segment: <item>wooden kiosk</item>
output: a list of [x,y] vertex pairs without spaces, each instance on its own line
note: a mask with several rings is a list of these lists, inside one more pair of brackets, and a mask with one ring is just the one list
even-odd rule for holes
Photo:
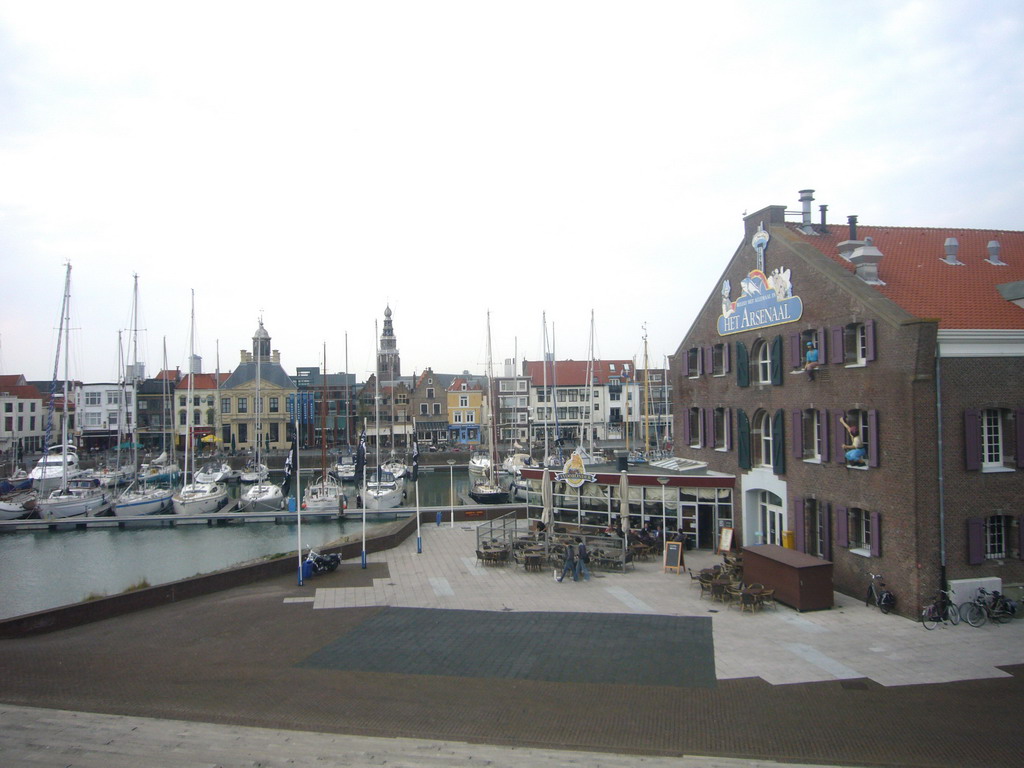
[[743,577],[746,584],[759,583],[775,590],[774,599],[801,611],[830,609],[833,605],[833,566],[832,562],[773,544],[747,546],[743,547]]

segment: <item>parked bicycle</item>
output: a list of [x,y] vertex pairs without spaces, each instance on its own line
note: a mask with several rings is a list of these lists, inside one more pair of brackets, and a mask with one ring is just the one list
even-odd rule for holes
[[883,614],[887,614],[894,609],[895,603],[895,597],[891,591],[886,589],[881,574],[868,573],[871,578],[869,584],[864,606],[876,605]]
[[932,630],[941,622],[956,625],[960,622],[961,618],[958,607],[953,603],[953,592],[939,589],[934,602],[924,607],[921,616],[921,621],[926,630]]
[[995,623],[1008,623],[1013,617],[1014,613],[1008,600],[999,591],[990,591],[980,587],[976,596],[973,601],[963,603],[958,610],[964,620],[973,627],[981,627],[990,619]]

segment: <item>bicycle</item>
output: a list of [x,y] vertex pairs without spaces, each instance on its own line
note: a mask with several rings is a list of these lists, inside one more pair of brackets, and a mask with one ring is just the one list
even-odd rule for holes
[[961,619],[958,607],[952,602],[953,592],[939,589],[934,602],[924,607],[921,616],[921,622],[926,630],[933,630],[940,621],[944,623],[948,622],[954,625],[958,625]]
[[895,607],[895,597],[891,591],[884,588],[885,584],[881,581],[882,575],[869,572],[870,580],[865,601],[865,606],[876,605],[883,614],[887,614]]
[[976,628],[982,626],[990,619],[995,623],[1007,623],[1012,620],[1013,614],[1004,596],[998,591],[990,592],[983,588],[979,588],[977,594],[973,600],[962,604],[959,609],[960,615],[967,623]]

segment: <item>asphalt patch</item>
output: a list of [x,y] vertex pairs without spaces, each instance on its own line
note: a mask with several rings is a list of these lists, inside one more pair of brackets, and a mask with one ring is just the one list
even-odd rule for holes
[[516,679],[553,682],[614,684],[692,688],[712,688],[716,686],[712,624],[710,617],[677,617],[654,615],[474,611],[390,607],[375,613],[355,629],[306,657],[296,666],[347,671],[482,678]]

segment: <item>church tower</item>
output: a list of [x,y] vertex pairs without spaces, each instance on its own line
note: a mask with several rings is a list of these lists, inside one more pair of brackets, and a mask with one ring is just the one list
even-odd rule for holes
[[264,327],[261,316],[259,322],[259,326],[252,338],[253,346],[253,361],[259,360],[264,363],[271,361],[271,337]]
[[385,310],[383,329],[381,335],[377,363],[377,369],[381,383],[384,384],[397,381],[401,375],[400,358],[392,323],[392,312],[389,305]]

